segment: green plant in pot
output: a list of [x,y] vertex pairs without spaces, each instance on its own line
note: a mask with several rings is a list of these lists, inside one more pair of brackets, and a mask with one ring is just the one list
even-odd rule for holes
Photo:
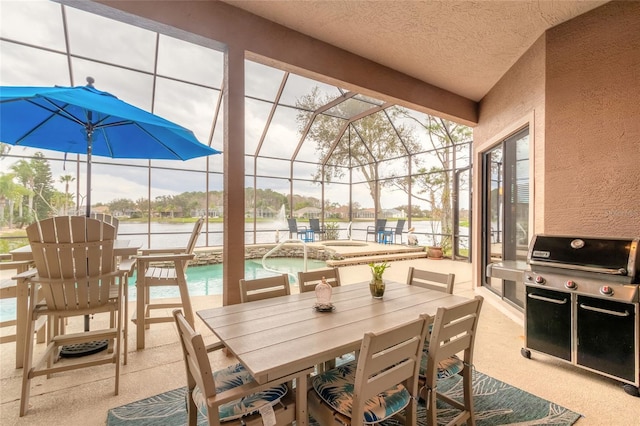
[[372,297],[377,298],[382,298],[384,294],[385,288],[385,284],[383,278],[383,274],[386,269],[391,266],[386,262],[376,264],[372,262],[369,265],[371,269],[372,277],[369,285]]

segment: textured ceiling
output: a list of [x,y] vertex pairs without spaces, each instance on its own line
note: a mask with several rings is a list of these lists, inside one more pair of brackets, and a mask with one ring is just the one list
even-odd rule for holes
[[481,99],[518,59],[546,30],[603,4],[608,1],[534,0],[490,1],[405,1],[401,0],[373,1],[303,1],[299,0],[277,1],[245,1],[227,0],[226,3],[381,64],[436,86],[476,101]]

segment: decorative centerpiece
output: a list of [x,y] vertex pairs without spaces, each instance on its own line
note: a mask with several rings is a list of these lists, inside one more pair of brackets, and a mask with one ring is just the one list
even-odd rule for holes
[[321,281],[315,286],[316,302],[314,308],[319,311],[324,312],[332,311],[334,307],[331,302],[332,290],[332,285],[328,284],[325,277],[322,277]]
[[383,279],[383,273],[390,265],[386,262],[375,264],[373,262],[369,264],[371,269],[372,275],[370,283],[370,290],[372,297],[378,299],[383,297],[385,289],[385,283]]

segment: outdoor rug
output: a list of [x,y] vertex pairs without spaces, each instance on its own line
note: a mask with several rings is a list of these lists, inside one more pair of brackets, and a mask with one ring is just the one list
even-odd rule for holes
[[[532,425],[573,425],[581,415],[479,372],[474,372],[474,401],[478,426],[521,424]],[[107,426],[181,426],[186,424],[185,395],[186,388],[180,388],[109,410],[107,420]],[[438,383],[438,390],[456,399],[462,399],[462,386],[459,376]],[[438,422],[444,424],[454,417],[458,411],[438,401]],[[419,403],[418,425],[424,425],[424,404]],[[401,425],[392,419],[381,424],[387,426]],[[198,425],[206,425],[206,419],[200,416]],[[314,421],[310,423],[314,426],[319,426]]]

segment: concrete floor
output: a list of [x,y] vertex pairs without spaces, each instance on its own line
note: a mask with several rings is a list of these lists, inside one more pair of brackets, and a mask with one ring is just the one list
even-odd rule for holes
[[[446,260],[421,259],[394,262],[384,275],[389,280],[404,281],[409,266],[439,271],[456,273],[455,293],[471,297],[476,293],[485,296],[475,353],[475,366],[480,371],[515,386],[568,408],[583,415],[576,425],[640,425],[640,399],[629,396],[622,389],[619,382],[583,370],[542,355],[534,355],[532,359],[525,359],[519,354],[523,343],[522,314],[505,306],[496,296],[483,289],[474,289],[471,280],[471,264]],[[113,365],[109,365],[63,373],[49,379],[41,377],[33,379],[29,413],[23,418],[18,417],[22,370],[14,368],[14,343],[0,344],[0,425],[104,425],[108,409],[185,385],[184,367],[177,334],[172,323],[155,325],[146,333],[146,349],[135,351],[135,330],[130,326],[128,365],[121,368],[120,393],[114,397]],[[368,265],[341,267],[340,272],[344,285],[369,279]],[[219,296],[193,297],[195,310],[222,304]],[[210,357],[215,369],[235,361],[218,351]],[[215,338],[198,318],[196,327],[208,342]],[[37,345],[39,351],[45,345]]]

